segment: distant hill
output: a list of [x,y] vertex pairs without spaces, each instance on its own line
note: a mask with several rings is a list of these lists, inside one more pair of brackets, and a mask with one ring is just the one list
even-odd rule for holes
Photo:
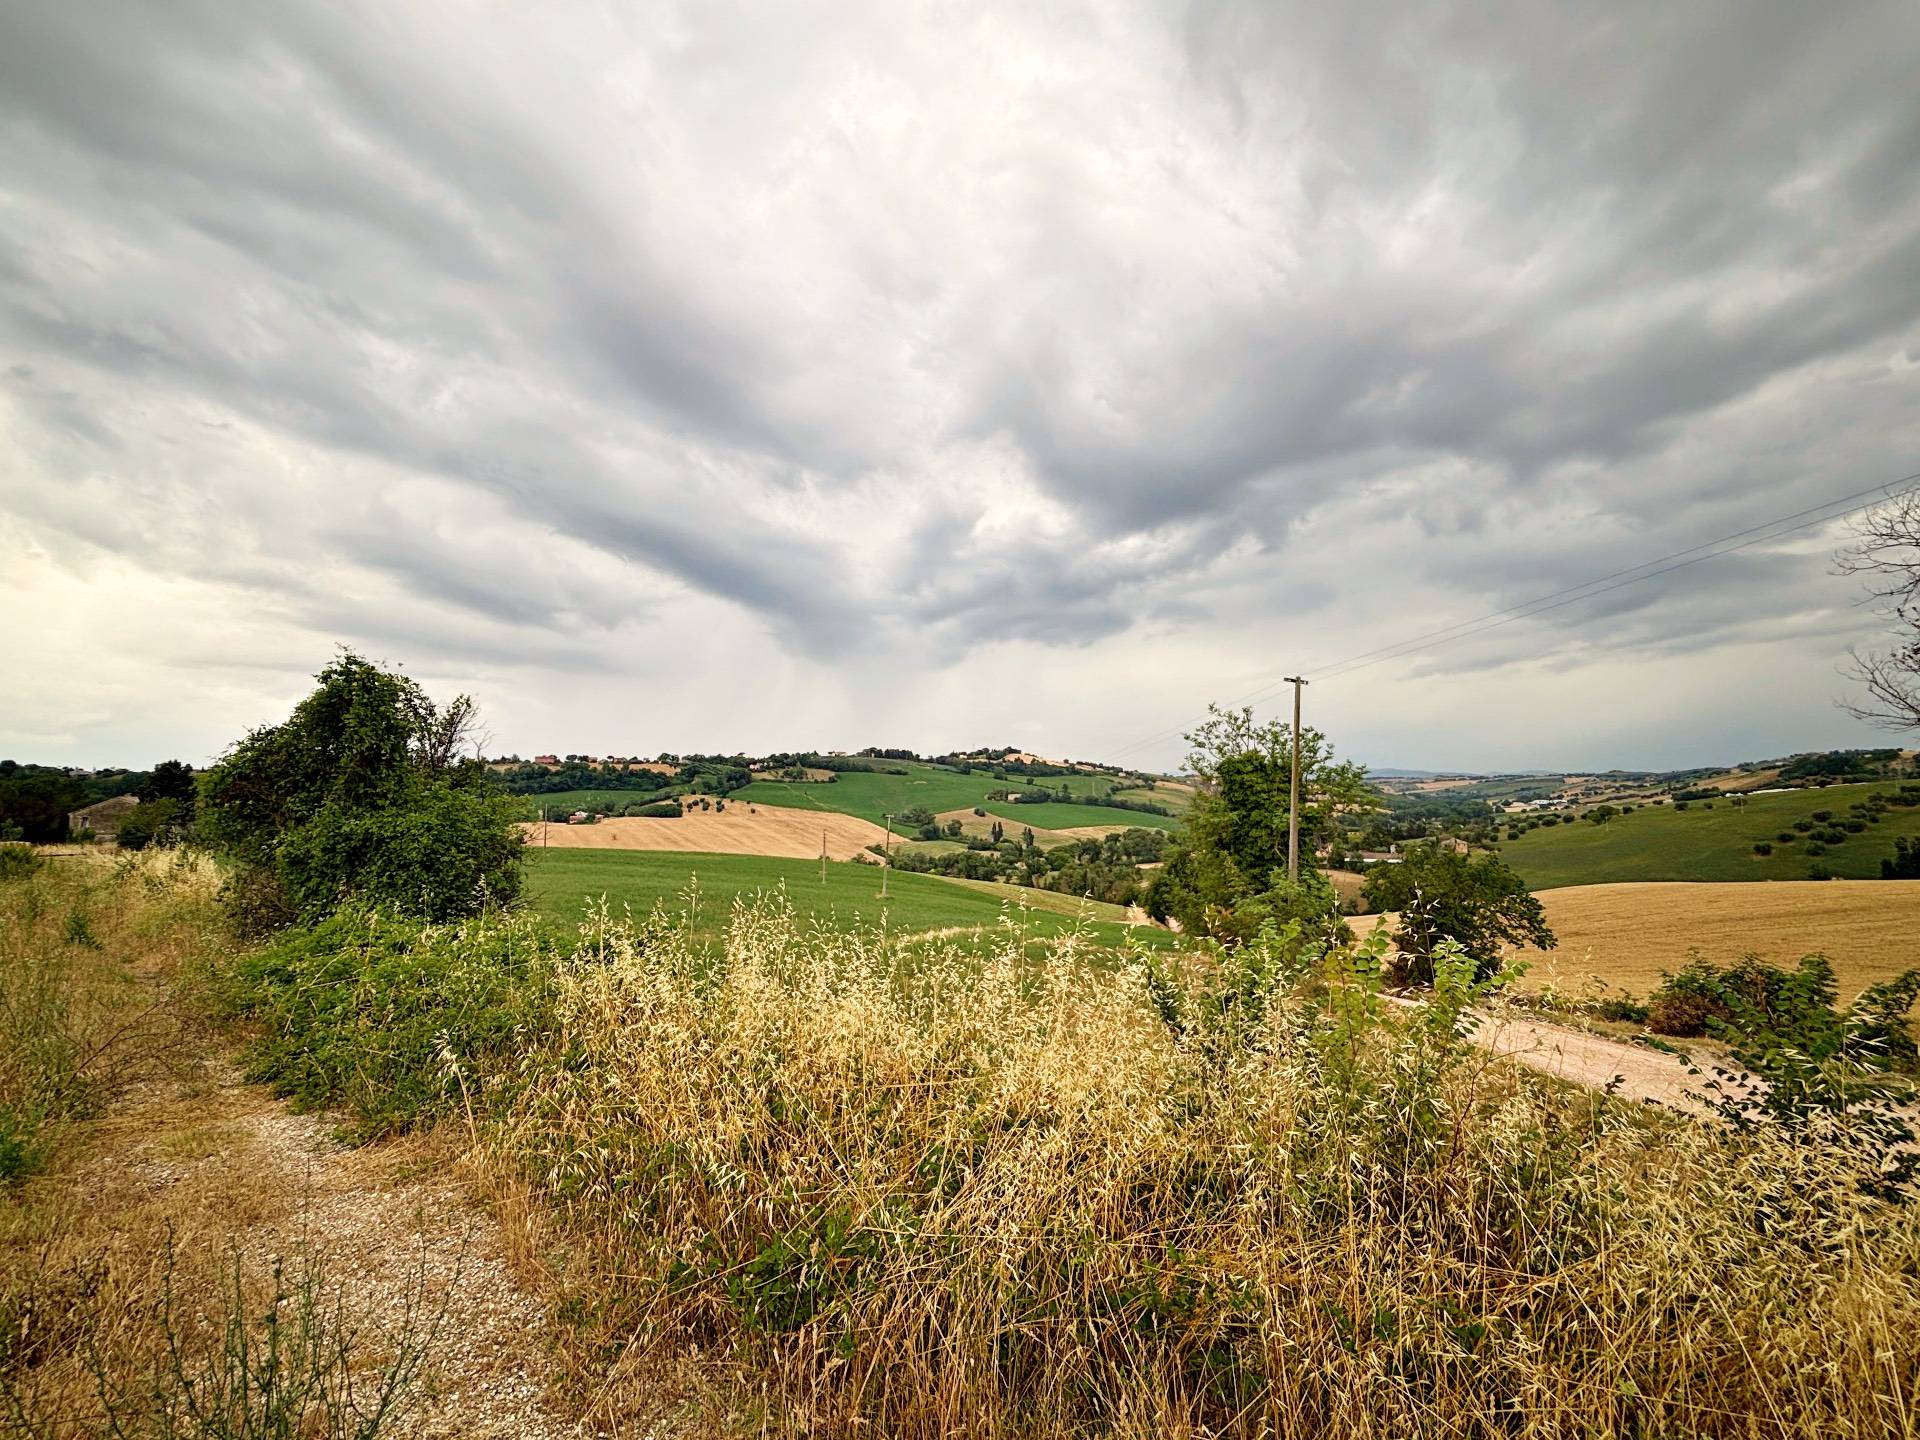
[[1599,824],[1569,813],[1498,845],[1502,857],[1535,889],[1627,881],[1703,881],[1804,880],[1823,874],[1838,878],[1877,879],[1882,859],[1892,856],[1898,835],[1920,836],[1920,802],[1920,790],[1911,780],[1903,791],[1898,783],[1846,784],[1680,802],[1642,803]]

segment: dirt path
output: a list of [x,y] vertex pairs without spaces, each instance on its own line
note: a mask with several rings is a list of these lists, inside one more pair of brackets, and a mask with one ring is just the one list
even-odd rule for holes
[[263,1268],[272,1256],[316,1255],[354,1322],[394,1334],[413,1310],[416,1326],[441,1316],[423,1378],[427,1399],[399,1433],[431,1440],[557,1440],[589,1433],[562,1418],[545,1399],[549,1322],[542,1306],[517,1284],[509,1268],[498,1222],[471,1202],[447,1176],[447,1157],[423,1142],[395,1141],[354,1148],[339,1141],[325,1117],[299,1114],[241,1078],[224,1059],[207,1059],[188,1080],[129,1095],[103,1121],[97,1158],[72,1180],[82,1204],[111,1207],[119,1238],[150,1248],[159,1226],[175,1237],[183,1253],[204,1258],[230,1249],[248,1267]]
[[1689,1074],[1687,1062],[1678,1056],[1546,1022],[1508,1011],[1478,1016],[1468,1040],[1494,1054],[1567,1081],[1596,1089],[1612,1088],[1624,1099],[1653,1103],[1689,1113],[1706,1113],[1705,1104],[1691,1096],[1702,1088],[1703,1079]]

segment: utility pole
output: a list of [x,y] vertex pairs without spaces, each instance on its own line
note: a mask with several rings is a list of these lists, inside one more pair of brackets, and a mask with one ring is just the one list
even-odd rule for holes
[[1290,882],[1297,882],[1299,855],[1299,814],[1301,799],[1301,697],[1302,687],[1309,682],[1297,676],[1283,678],[1294,686],[1294,698],[1292,732],[1292,756],[1290,770],[1288,877]]
[[881,898],[887,898],[888,874],[891,867],[891,826],[892,814],[887,812],[883,816],[886,827],[886,838],[884,848],[885,853],[883,860]]

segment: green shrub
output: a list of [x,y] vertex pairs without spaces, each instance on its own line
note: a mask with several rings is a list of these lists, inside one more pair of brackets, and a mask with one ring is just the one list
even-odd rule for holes
[[242,923],[291,913],[312,922],[342,903],[369,903],[435,920],[451,919],[518,898],[522,841],[513,798],[494,791],[484,765],[458,755],[474,713],[466,696],[441,709],[413,682],[347,653],[320,673],[318,686],[282,725],[263,727],[248,735],[205,775],[199,830],[229,863],[236,878],[234,917]]
[[32,874],[42,863],[33,846],[24,843],[8,842],[0,844],[0,881],[14,880]]
[[465,1104],[474,1105],[551,1026],[550,996],[554,970],[549,943],[530,916],[485,916],[456,925],[430,925],[356,906],[344,908],[316,927],[287,934],[276,943],[242,957],[220,978],[216,992],[226,1013],[249,1021],[254,1033],[247,1055],[247,1074],[308,1108],[342,1106],[353,1114],[357,1133],[371,1137],[427,1124]]
[[1753,843],[1752,850],[1755,855],[1763,857],[1771,855],[1773,848],[1772,843],[1764,840]]
[[1778,843],[1792,843],[1799,838],[1796,832],[1789,830],[1783,830],[1777,834],[1775,838]]
[[[1809,866],[1807,878],[1812,881],[1829,881],[1835,878],[1835,873],[1828,865],[1817,863]],[[1819,847],[1810,847],[1811,850]]]
[[1881,861],[1881,879],[1920,879],[1920,838],[1903,836],[1896,839],[1894,856]]

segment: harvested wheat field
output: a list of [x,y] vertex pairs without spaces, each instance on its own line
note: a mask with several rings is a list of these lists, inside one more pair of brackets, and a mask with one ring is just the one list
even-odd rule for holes
[[1537,893],[1560,945],[1552,953],[1526,952],[1533,967],[1522,983],[1528,989],[1554,988],[1577,995],[1594,978],[1613,988],[1643,995],[1660,984],[1663,971],[1677,970],[1694,950],[1723,965],[1752,950],[1773,963],[1790,965],[1805,954],[1822,953],[1833,962],[1843,1003],[1868,985],[1920,965],[1920,881],[1837,880],[1825,882],[1619,883],[1549,889]]
[[724,811],[693,811],[676,818],[619,817],[585,825],[527,823],[521,827],[530,846],[686,852],[811,858],[821,854],[823,834],[830,859],[854,859],[870,845],[886,840],[883,827],[846,814],[729,803]]

